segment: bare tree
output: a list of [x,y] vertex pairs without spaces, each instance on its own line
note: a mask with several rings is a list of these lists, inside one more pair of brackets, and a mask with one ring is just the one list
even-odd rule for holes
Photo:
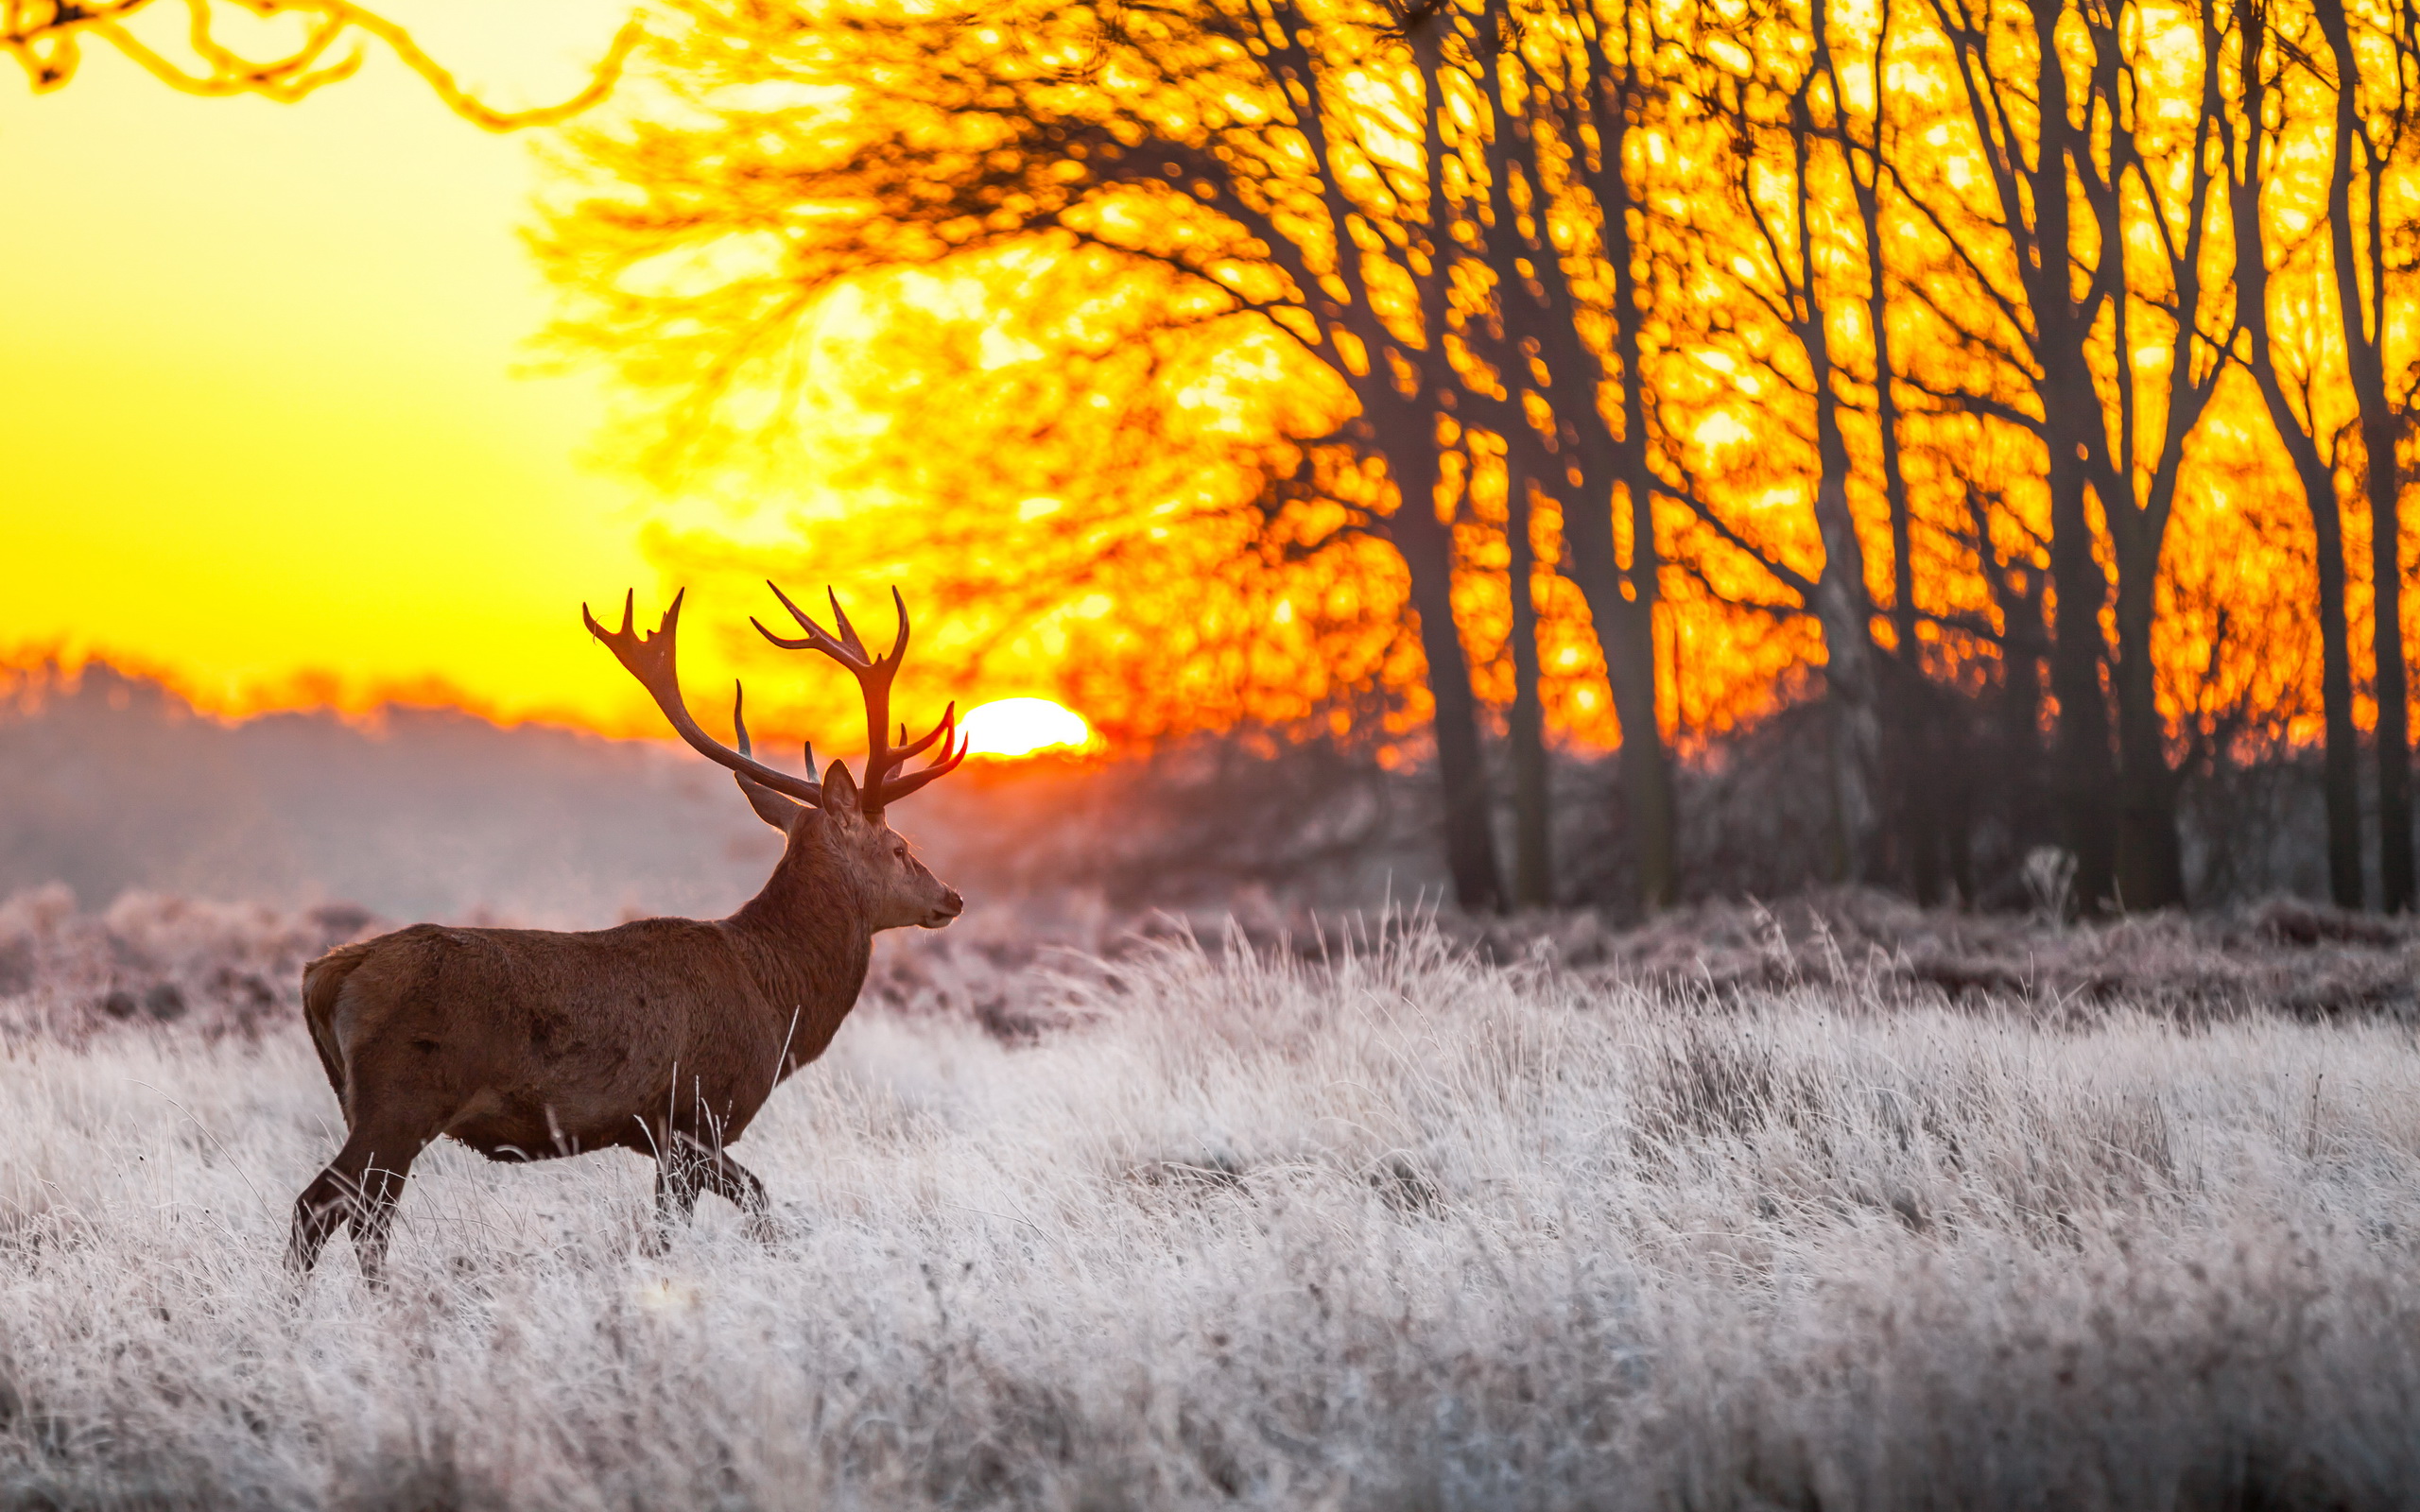
[[[1845,373],[1834,338],[1833,322],[1846,302],[1836,267],[1850,255],[1836,234],[1840,219],[1824,212],[1850,180],[1827,0],[1810,0],[1806,6],[1749,7],[1710,37],[1730,43],[1729,57],[1753,60],[1740,72],[1709,56],[1700,63],[1698,98],[1727,136],[1728,197],[1697,212],[1739,226],[1746,234],[1728,239],[1709,226],[1699,232],[1708,246],[1732,246],[1731,284],[1781,337],[1778,349],[1754,359],[1807,406],[1811,468],[1784,464],[1805,490],[1822,561],[1811,574],[1797,569],[1732,523],[1720,524],[1726,539],[1798,598],[1821,628],[1825,654],[1824,678],[1831,713],[1835,878],[1864,881],[1879,861],[1882,731],[1879,652],[1871,630],[1875,612],[1866,580],[1866,556],[1849,497],[1853,463],[1843,427]],[[1766,46],[1773,35],[1804,36],[1809,44],[1802,55]],[[1710,505],[1692,499],[1701,515],[1715,524]]]
[[2325,43],[2333,87],[2333,127],[2326,204],[2332,270],[2345,364],[2358,412],[2365,493],[2371,518],[2381,909],[2397,913],[2420,904],[2415,889],[2409,715],[2410,684],[2401,630],[2402,564],[2400,443],[2411,414],[2412,392],[2394,388],[2388,356],[2394,286],[2411,268],[2389,249],[2402,231],[2388,224],[2389,174],[2420,146],[2420,19],[2407,4],[2385,7],[2380,20],[2356,19],[2342,0],[2312,0],[2312,12]]
[[[2269,418],[2289,457],[2310,520],[2316,570],[2316,609],[2322,642],[2323,778],[2329,892],[2339,907],[2360,908],[2364,894],[2343,532],[2337,486],[2339,428],[2322,412],[2330,396],[2321,388],[2316,353],[2287,352],[2272,322],[2273,284],[2292,248],[2282,245],[2265,202],[2270,179],[2290,127],[2297,124],[2287,75],[2295,58],[2308,57],[2307,39],[2279,29],[2288,20],[2270,0],[2238,0],[2230,18],[2236,34],[2238,87],[2234,110],[2225,117],[2230,201],[2237,257],[2238,320],[2246,335],[2240,361],[2258,387]],[[2350,154],[2337,153],[2340,173]],[[2281,359],[2300,357],[2290,371]]]
[[[2138,56],[2158,18],[2097,0],[1932,0],[1988,187],[1987,209],[1939,194],[1911,196],[1962,256],[1988,318],[1934,306],[1947,326],[2024,375],[2031,402],[2022,408],[1976,390],[1943,396],[2037,435],[2046,452],[2056,614],[2051,685],[2060,706],[2055,783],[2083,904],[2151,908],[2184,902],[2172,779],[2154,677],[2155,584],[2188,443],[2216,389],[2233,336],[2231,286],[2211,266],[2223,249],[2213,138],[2221,109],[2221,60],[2174,26],[2162,35],[2163,46],[2194,48],[2192,78],[2199,108],[2185,141],[2169,141],[2158,114],[2135,108],[2159,91]],[[2100,559],[2088,500],[2100,503],[2117,572],[2114,660],[2100,623],[2113,586]],[[1993,245],[1974,246],[1962,234],[1980,216]],[[2118,710],[2114,763],[2104,662]],[[2180,179],[2152,169],[2182,163]]]
[[[1485,105],[1481,244],[1506,352],[1490,385],[1511,407],[1508,424],[1533,485],[1560,501],[1566,544],[1562,569],[1588,603],[1620,726],[1625,827],[1633,844],[1640,903],[1650,910],[1670,903],[1680,887],[1675,796],[1663,731],[1656,628],[1663,560],[1654,505],[1680,492],[1653,466],[1651,384],[1645,369],[1642,211],[1634,189],[1633,130],[1658,104],[1646,74],[1659,38],[1640,7],[1562,0],[1532,11],[1487,0],[1469,27],[1469,75]],[[1549,219],[1573,230],[1569,246],[1556,245]]]

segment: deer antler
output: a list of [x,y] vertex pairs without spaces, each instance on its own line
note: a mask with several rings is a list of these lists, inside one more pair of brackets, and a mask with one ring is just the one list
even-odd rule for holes
[[[633,632],[634,593],[627,594],[623,623],[619,631],[607,631],[582,603],[582,619],[589,631],[606,644],[625,668],[648,691],[676,732],[696,750],[744,778],[781,794],[819,807],[822,798],[821,785],[811,777],[803,779],[759,763],[748,753],[747,735],[741,726],[741,750],[734,751],[709,737],[685,710],[676,670],[677,624],[685,590],[676,594],[654,635],[642,636]],[[739,705],[735,698],[735,723],[739,721]]]
[[[889,739],[889,697],[891,684],[910,640],[910,624],[901,594],[892,589],[899,627],[891,650],[878,659],[870,654],[831,590],[827,590],[838,635],[825,631],[769,580],[767,585],[806,633],[798,639],[780,637],[754,619],[751,621],[770,643],[786,649],[817,649],[851,670],[860,683],[868,718],[869,746],[859,808],[869,817],[879,816],[887,805],[917,790],[957,767],[968,752],[956,739],[954,701],[939,723],[924,737],[909,743],[904,722],[895,747]],[[941,753],[930,765],[912,774],[900,776],[907,761],[939,743]]]

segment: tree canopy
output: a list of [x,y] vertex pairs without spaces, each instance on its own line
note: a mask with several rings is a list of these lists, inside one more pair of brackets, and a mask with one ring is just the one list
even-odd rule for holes
[[2178,785],[2202,765],[2324,740],[2338,898],[2362,894],[2354,747],[2366,738],[2378,764],[2380,901],[2411,902],[2399,450],[2409,444],[2415,26],[2401,10],[2326,0],[2188,8],[2134,0],[1189,0],[1160,4],[683,0],[667,10],[625,109],[579,131],[538,245],[568,301],[561,335],[621,373],[645,464],[684,478],[843,496],[787,541],[685,538],[664,548],[682,566],[909,581],[960,608],[960,675],[1069,696],[1113,736],[1271,718],[1423,733],[1436,756],[1458,890],[1478,905],[1506,896],[1487,814],[1492,730],[1617,747],[1642,899],[1670,898],[1678,872],[1667,754],[1811,692],[1828,708],[1836,875],[1971,888],[1975,846],[2066,845],[2086,903],[2179,901]]

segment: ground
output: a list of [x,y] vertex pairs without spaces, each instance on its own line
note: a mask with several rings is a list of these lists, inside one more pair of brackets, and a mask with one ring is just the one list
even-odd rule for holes
[[[766,1245],[717,1205],[663,1257],[643,1253],[647,1169],[618,1152],[520,1170],[448,1148],[421,1165],[402,1209],[391,1293],[367,1294],[340,1239],[299,1295],[279,1268],[290,1199],[337,1145],[337,1108],[285,999],[289,962],[360,921],[139,900],[95,919],[50,898],[1,909],[0,1091],[0,1506],[440,1507],[2394,1507],[2420,1488],[2420,1046],[2399,1000],[2330,1014],[2277,986],[2355,969],[2410,982],[2411,940],[2290,911],[2229,924],[2060,929],[1884,912],[1911,944],[1877,943],[1873,906],[1703,916],[1616,938],[1566,920],[1521,935],[1401,919],[1293,933],[1094,935],[1069,953],[990,950],[980,933],[904,942],[828,1057],[779,1092],[737,1151],[775,1191],[782,1233]],[[2219,987],[2163,998],[2111,966],[2088,991],[2073,962],[2132,958]],[[2038,970],[1979,983],[1924,963],[2008,956],[2022,935]]]

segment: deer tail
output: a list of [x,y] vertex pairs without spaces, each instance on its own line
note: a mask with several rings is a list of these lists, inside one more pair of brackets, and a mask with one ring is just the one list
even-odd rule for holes
[[303,1014],[310,1037],[334,1091],[341,1102],[345,1096],[345,1066],[341,1049],[337,1042],[333,1021],[341,988],[352,971],[368,957],[371,941],[338,948],[306,965],[303,974]]

